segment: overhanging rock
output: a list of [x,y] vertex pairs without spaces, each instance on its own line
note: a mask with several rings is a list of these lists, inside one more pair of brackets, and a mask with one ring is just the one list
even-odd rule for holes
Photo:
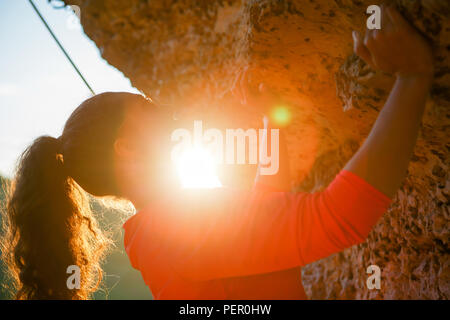
[[[298,1],[252,0],[208,1],[191,0],[115,1],[73,0],[69,2],[81,7],[81,20],[85,33],[96,43],[105,59],[124,73],[135,87],[162,104],[170,105],[180,112],[226,118],[234,117],[235,123],[253,123],[260,113],[257,107],[232,104],[230,90],[240,69],[248,68],[250,86],[256,88],[261,81],[280,95],[293,111],[293,120],[287,129],[293,183],[298,190],[317,191],[327,185],[358,147],[368,133],[392,85],[392,77],[371,70],[360,60],[352,55],[352,29],[363,31],[367,17],[365,11],[372,1],[360,0],[320,0]],[[310,298],[384,298],[388,299],[425,298],[450,298],[449,219],[449,166],[450,82],[450,3],[445,0],[394,1],[405,16],[435,44],[436,78],[423,122],[421,132],[405,182],[399,191],[390,210],[377,225],[365,243],[303,268],[303,281]],[[368,290],[366,286],[366,268],[373,263],[382,269],[381,290]]]

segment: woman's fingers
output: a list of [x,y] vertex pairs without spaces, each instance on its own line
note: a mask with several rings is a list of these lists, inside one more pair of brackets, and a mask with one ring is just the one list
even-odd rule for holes
[[379,69],[383,70],[385,72],[393,72],[394,69],[389,57],[390,53],[390,49],[386,41],[389,36],[387,35],[385,31],[379,30],[367,30],[366,36],[364,40],[364,44],[370,53],[371,57],[371,66],[374,70]]
[[409,25],[409,24],[399,12],[392,6],[390,6],[386,8],[387,15],[390,20],[392,23],[393,27],[397,29],[397,30],[411,27]]
[[356,54],[368,64],[372,67],[374,67],[372,62],[372,58],[370,52],[366,46],[365,47],[364,41],[361,34],[357,31],[353,31],[352,33],[353,39],[353,47],[355,54]]
[[388,8],[385,4],[381,5],[381,29],[376,31],[387,33],[392,32],[396,29],[395,28],[394,24],[389,14],[388,13]]
[[355,53],[362,58],[365,62],[369,64],[372,69],[376,69],[380,68],[387,72],[392,72],[392,66],[389,62],[389,49],[386,45],[387,41],[391,34],[407,23],[395,9],[381,5],[382,15],[382,29],[367,29],[364,38],[359,32],[355,31],[353,32],[354,48]]

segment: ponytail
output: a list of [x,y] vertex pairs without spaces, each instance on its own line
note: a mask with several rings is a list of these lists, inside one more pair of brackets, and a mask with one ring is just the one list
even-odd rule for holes
[[[90,209],[86,194],[76,182],[70,177],[64,164],[64,159],[60,152],[61,145],[60,140],[46,135],[36,139],[30,147],[22,154],[12,186],[6,209],[6,232],[1,241],[3,258],[16,285],[16,299],[86,299],[94,292],[103,277],[100,263],[109,242],[99,229]],[[67,285],[68,266],[76,265],[80,271],[80,288],[69,289]]]

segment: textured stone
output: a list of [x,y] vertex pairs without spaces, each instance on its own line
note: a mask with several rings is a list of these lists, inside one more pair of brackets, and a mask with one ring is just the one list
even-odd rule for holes
[[[297,190],[316,191],[326,186],[359,146],[368,133],[393,83],[392,77],[372,70],[352,54],[351,31],[365,29],[365,10],[373,1],[361,0],[311,0],[307,1],[243,0],[218,1],[196,0],[111,1],[73,0],[69,2],[81,6],[81,20],[85,33],[96,43],[105,59],[129,77],[134,86],[155,100],[181,114],[203,115],[214,123],[253,124],[260,115],[259,106],[243,106],[232,101],[230,91],[240,69],[248,68],[250,87],[256,88],[261,81],[280,95],[292,112],[293,120],[286,130],[289,147],[293,184]],[[450,299],[449,240],[449,167],[450,81],[450,4],[447,0],[394,1],[402,12],[435,46],[436,78],[425,114],[419,139],[405,180],[388,212],[376,226],[365,243],[307,266],[303,270],[303,282],[309,297],[317,299]],[[372,264],[380,266],[382,273],[381,290],[367,290],[365,269]]]

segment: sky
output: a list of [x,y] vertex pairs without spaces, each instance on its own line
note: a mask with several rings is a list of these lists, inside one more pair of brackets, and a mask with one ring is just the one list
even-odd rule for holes
[[[17,159],[26,147],[36,138],[41,135],[49,135],[57,137],[61,134],[65,122],[73,110],[83,101],[91,95],[88,89],[77,74],[55,42],[27,0],[0,0],[0,175],[12,177]],[[69,8],[55,9],[45,0],[33,0],[36,6],[95,92],[116,91],[138,92],[124,75],[101,58],[98,48],[84,33],[77,17]]]

